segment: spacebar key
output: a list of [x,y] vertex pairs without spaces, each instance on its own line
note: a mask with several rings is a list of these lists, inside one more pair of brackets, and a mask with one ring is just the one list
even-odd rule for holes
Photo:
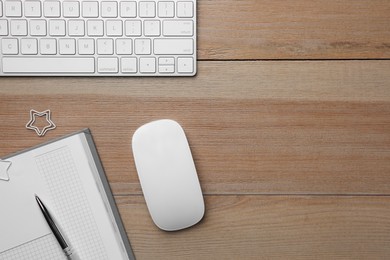
[[31,58],[7,57],[3,57],[2,61],[3,65],[3,72],[6,73],[61,73],[94,73],[95,69],[94,58],[56,58],[52,57],[48,58],[39,58],[35,57]]

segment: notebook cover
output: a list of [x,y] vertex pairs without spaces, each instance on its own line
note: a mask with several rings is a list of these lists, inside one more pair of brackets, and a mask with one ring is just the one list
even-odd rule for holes
[[116,224],[120,233],[121,238],[126,249],[127,255],[130,260],[136,260],[129,241],[124,227],[118,210],[114,199],[107,179],[99,156],[95,145],[93,139],[91,132],[88,128],[79,131],[75,132],[49,141],[27,149],[14,153],[13,153],[1,158],[1,159],[6,160],[6,159],[35,149],[52,143],[60,140],[65,139],[71,136],[81,134],[79,133],[84,133],[90,150],[92,155],[95,162],[96,167],[98,171],[100,179],[103,185],[103,187],[111,209],[115,219]]

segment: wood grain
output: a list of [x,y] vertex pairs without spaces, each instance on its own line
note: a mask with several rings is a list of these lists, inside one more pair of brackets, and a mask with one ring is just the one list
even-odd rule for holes
[[361,0],[353,1],[321,0],[290,0],[286,1],[264,0],[198,0],[198,51],[200,59],[320,59],[359,59],[390,58],[390,2],[386,0]]
[[204,218],[197,226],[183,231],[170,233],[159,230],[152,222],[142,197],[116,197],[117,202],[133,248],[138,259],[387,259],[390,254],[390,197],[360,197],[306,196],[302,197],[290,196],[206,196],[206,214]]
[[[0,157],[86,127],[91,129],[137,259],[389,259],[390,253],[390,59],[390,0],[358,0],[354,1],[326,0],[198,0],[198,76],[190,78],[128,78],[46,77],[0,78]],[[151,221],[141,192],[132,157],[131,136],[139,125],[160,118],[172,118],[181,123],[187,133],[205,196],[206,214],[201,223],[182,232],[169,233],[158,230]],[[57,129],[40,138],[24,128],[31,108],[39,110],[51,109]]]
[[[390,85],[390,61],[352,61],[342,62],[202,62],[200,66],[202,73],[190,81],[189,86],[183,85],[184,79],[155,80],[111,78],[81,80],[60,78],[39,78],[30,80],[28,85],[21,79],[7,79],[2,81],[0,138],[7,141],[2,144],[2,155],[42,142],[33,132],[24,129],[30,107],[40,110],[51,108],[58,129],[48,134],[47,139],[87,127],[91,129],[113,190],[115,194],[141,194],[139,183],[134,166],[131,149],[131,137],[138,126],[153,120],[163,118],[173,118],[182,124],[189,139],[205,194],[390,194]],[[235,72],[217,80],[211,80],[213,73],[220,76],[231,65]],[[240,82],[233,79],[240,74]]]
[[[198,76],[190,78],[160,78],[92,77],[44,77],[4,78],[0,79],[0,94],[6,99],[5,95],[19,95],[19,100],[25,99],[32,104],[36,104],[46,109],[45,103],[53,103],[55,97],[60,102],[63,95],[77,95],[80,100],[91,95],[103,97],[134,97],[146,99],[159,98],[175,99],[179,98],[194,99],[210,99],[245,100],[260,99],[264,100],[315,101],[347,101],[388,102],[390,98],[390,61],[386,60],[381,61],[374,60],[370,61],[229,61],[202,61],[198,63]],[[42,97],[39,102],[34,102],[37,95]],[[0,104],[4,106],[15,101],[11,101]]]

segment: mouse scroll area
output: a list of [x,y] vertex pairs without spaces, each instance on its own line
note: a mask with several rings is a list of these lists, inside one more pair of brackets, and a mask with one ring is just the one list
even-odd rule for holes
[[133,153],[137,171],[147,206],[154,223],[160,228],[167,231],[173,231],[183,229],[192,226],[201,220],[204,214],[205,207],[201,188],[189,145],[183,129],[178,123],[172,120],[158,120],[142,126],[134,133],[132,143]]

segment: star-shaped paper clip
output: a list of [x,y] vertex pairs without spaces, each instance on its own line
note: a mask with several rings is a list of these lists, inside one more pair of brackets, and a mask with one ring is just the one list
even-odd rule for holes
[[[51,112],[50,110],[46,110],[42,112],[38,112],[38,111],[32,109],[31,111],[30,109],[30,121],[26,124],[26,128],[28,129],[35,130],[35,131],[39,137],[40,135],[41,137],[45,135],[47,131],[51,130],[56,128],[56,126],[52,120],[51,119]],[[35,126],[34,125],[37,116],[41,117],[45,116],[48,125],[44,126],[42,130]]]
[[0,159],[0,180],[7,181],[8,181],[10,180],[9,176],[8,171],[12,163],[11,161],[8,161]]

